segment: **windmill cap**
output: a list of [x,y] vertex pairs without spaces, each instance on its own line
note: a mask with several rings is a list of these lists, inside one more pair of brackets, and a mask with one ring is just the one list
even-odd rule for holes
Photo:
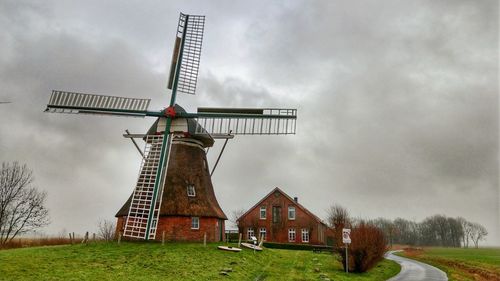
[[[206,131],[195,119],[191,118],[186,118],[188,131],[187,130],[188,136],[186,137],[190,138],[195,139],[202,142],[204,147],[212,147],[214,143],[214,139]],[[161,116],[152,125],[147,132],[148,135],[156,134],[158,130],[158,126]],[[173,107],[175,108],[175,112],[180,113],[186,113],[186,109],[177,104]],[[199,128],[202,128],[202,133],[199,132]],[[198,128],[198,133],[196,129],[196,128]],[[179,118],[178,120],[183,118]]]

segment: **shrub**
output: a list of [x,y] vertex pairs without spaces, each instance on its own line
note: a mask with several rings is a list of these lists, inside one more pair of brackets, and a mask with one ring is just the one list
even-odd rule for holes
[[269,248],[280,249],[299,250],[307,250],[312,251],[315,247],[315,246],[307,244],[300,244],[282,243],[278,243],[264,242],[263,245],[264,247]]
[[56,245],[70,244],[71,243],[70,239],[66,238],[58,237],[49,237],[41,236],[43,237],[31,238],[16,238],[5,244],[0,247],[0,249],[22,248],[27,247],[47,246]]
[[[348,249],[349,263],[349,272],[359,272],[357,273],[365,272],[375,266],[378,262],[382,260],[387,248],[387,242],[382,231],[378,228],[372,225],[362,223],[352,229],[351,236],[352,243],[350,244]],[[345,271],[345,248],[338,248],[337,250],[340,255],[342,263]]]

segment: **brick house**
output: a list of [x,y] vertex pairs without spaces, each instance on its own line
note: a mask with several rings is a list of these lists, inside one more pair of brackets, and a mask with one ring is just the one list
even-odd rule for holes
[[267,242],[288,243],[305,243],[313,245],[326,245],[327,237],[331,231],[325,223],[299,203],[297,196],[293,199],[277,187],[246,212],[237,219],[239,232],[243,234],[244,239],[248,239],[252,236],[261,237]]

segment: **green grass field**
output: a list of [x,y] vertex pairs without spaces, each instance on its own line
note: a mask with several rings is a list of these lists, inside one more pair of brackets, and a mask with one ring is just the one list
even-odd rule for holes
[[[164,246],[158,243],[123,243],[119,244],[115,243],[101,243],[86,245],[72,245],[16,249],[0,251],[0,280],[367,280],[385,280],[399,272],[399,265],[391,261],[384,260],[369,272],[362,274],[343,273],[341,265],[334,255],[323,253],[319,254],[308,251],[301,251],[270,249],[255,253],[249,249],[238,253],[221,251],[216,249],[217,244],[209,244],[206,248],[201,244],[193,244],[171,243]],[[232,269],[227,276],[220,275],[221,269]]]
[[471,248],[467,249],[461,248],[424,248],[423,251],[406,251],[401,254],[433,265],[441,269],[447,273],[450,280],[455,280],[459,281],[468,280],[500,280],[500,248],[483,248],[475,249]]

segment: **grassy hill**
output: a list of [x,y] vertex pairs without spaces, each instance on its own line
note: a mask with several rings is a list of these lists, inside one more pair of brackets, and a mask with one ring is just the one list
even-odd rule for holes
[[419,260],[423,262],[431,264],[441,269],[447,273],[450,281],[487,280],[500,280],[500,248],[483,248],[475,249],[471,248],[467,249],[461,248],[425,248],[423,249],[406,249],[401,255]]
[[[364,274],[345,274],[335,255],[323,253],[318,254],[307,251],[300,251],[269,249],[255,253],[249,249],[238,253],[221,251],[216,249],[217,244],[209,244],[206,248],[199,244],[170,243],[163,246],[158,243],[139,243],[124,242],[120,244],[112,243],[100,243],[85,245],[72,245],[16,249],[0,251],[0,280],[367,280],[385,280],[399,272],[399,264],[385,260],[369,272]],[[227,276],[219,274],[224,269],[230,271]]]

